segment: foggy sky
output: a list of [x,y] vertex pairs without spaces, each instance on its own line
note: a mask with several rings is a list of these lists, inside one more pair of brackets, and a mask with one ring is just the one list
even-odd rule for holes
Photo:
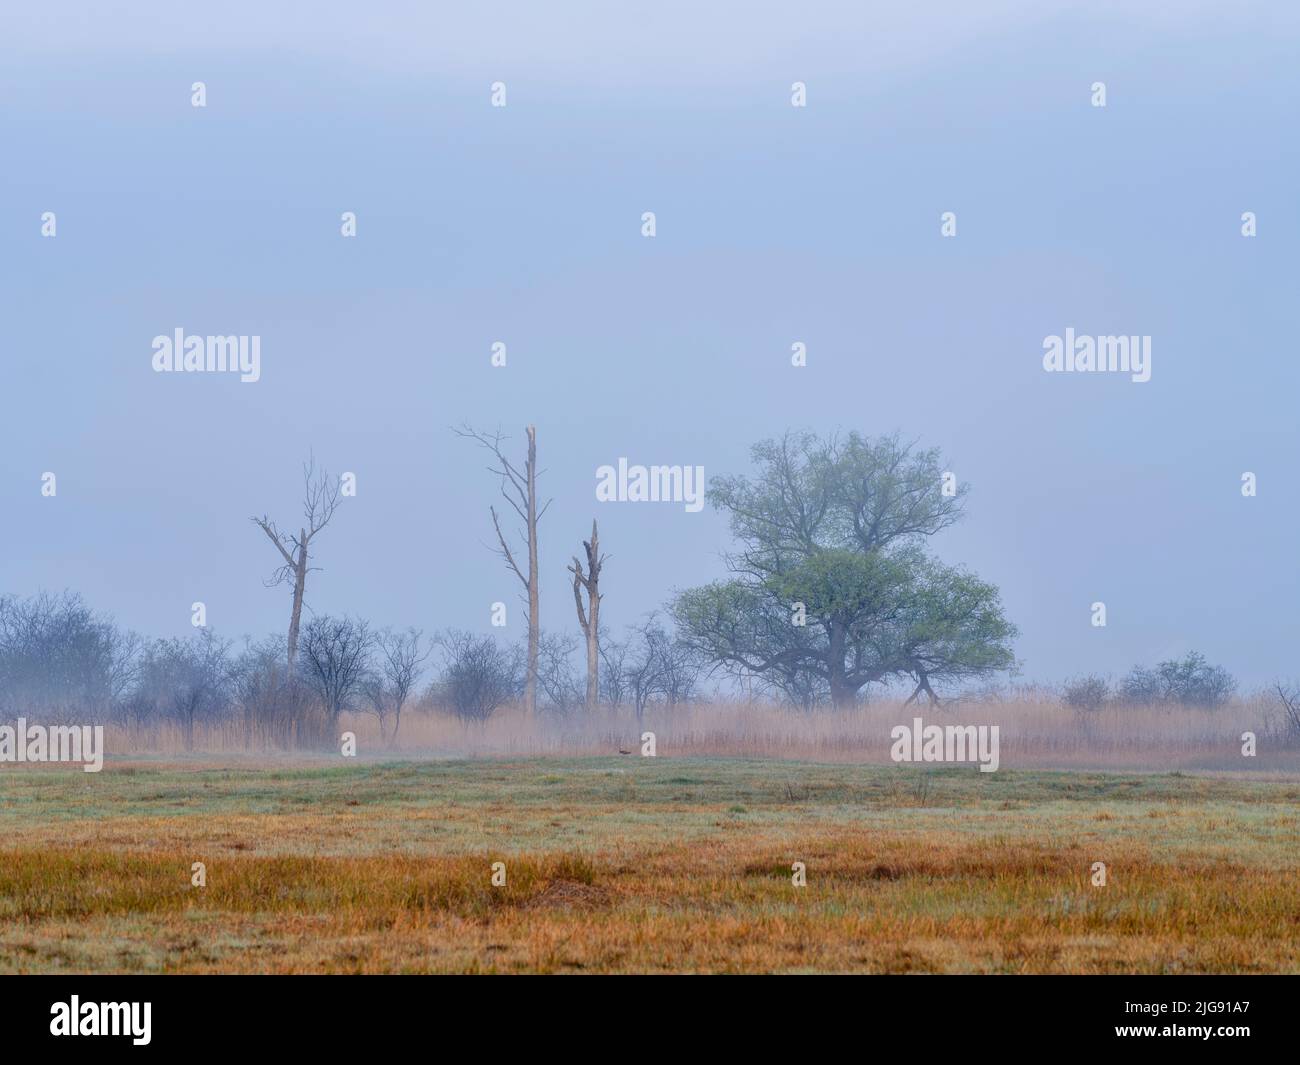
[[[55,3],[8,4],[0,37],[0,516],[0,593],[70,588],[144,634],[185,635],[196,599],[225,636],[284,630],[289,591],[263,587],[278,559],[250,515],[296,523],[303,458],[357,474],[358,491],[318,540],[307,605],[387,624],[488,629],[490,604],[508,601],[513,636],[524,631],[518,584],[492,553],[488,506],[500,498],[480,452],[448,430],[463,421],[513,434],[537,424],[543,497],[556,500],[541,525],[543,626],[576,628],[566,566],[596,516],[606,551],[604,619],[616,628],[663,604],[672,591],[723,576],[726,518],[672,504],[596,503],[596,467],[618,462],[703,465],[707,476],[749,470],[748,446],[790,428],[903,434],[944,450],[947,467],[972,486],[966,521],[934,540],[935,552],[1001,587],[1027,678],[1113,672],[1197,648],[1250,684],[1296,674],[1298,372],[1292,321],[1296,296],[1298,29],[1295,6],[1176,4],[1132,17],[1118,3],[723,5],[333,5],[141,5],[142,17]],[[189,333],[261,335],[261,381],[151,371],[151,339],[180,327]],[[1152,336],[1153,379],[1043,373],[1043,338],[1065,331]],[[357,212],[358,238],[339,237],[341,212]],[[957,212],[958,237],[939,237],[941,212]],[[791,82],[808,84],[808,108],[790,107]],[[1241,212],[1258,214],[1259,237],[1240,236]],[[491,82],[507,84],[508,107],[489,107]],[[43,211],[57,212],[57,238],[39,236]],[[1107,108],[1089,106],[1092,82],[1107,83]],[[640,237],[641,212],[657,213],[657,237]],[[41,498],[42,472],[58,474],[58,497]],[[789,366],[793,342],[807,343],[808,367]],[[507,368],[488,365],[496,340],[508,344]],[[190,83],[202,80],[209,106],[190,107]],[[1242,472],[1258,475],[1258,497],[1241,497]],[[1092,628],[1089,607],[1106,602],[1108,627]]]

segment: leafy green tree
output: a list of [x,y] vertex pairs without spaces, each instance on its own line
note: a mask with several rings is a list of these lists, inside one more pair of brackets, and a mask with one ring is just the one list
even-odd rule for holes
[[997,589],[964,571],[945,566],[924,554],[923,541],[960,518],[966,489],[954,483],[944,492],[944,473],[936,450],[915,450],[896,435],[870,440],[855,434],[822,440],[806,432],[760,443],[752,449],[758,475],[718,478],[709,490],[710,502],[728,512],[740,549],[726,558],[733,578],[678,594],[672,609],[682,638],[709,660],[736,675],[754,677],[806,705],[824,693],[836,706],[851,704],[866,685],[908,676],[934,702],[932,682],[961,680],[1012,667],[1015,628],[1003,617]]

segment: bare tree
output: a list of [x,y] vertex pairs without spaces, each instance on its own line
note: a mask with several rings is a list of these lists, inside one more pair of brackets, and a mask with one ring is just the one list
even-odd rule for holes
[[699,657],[690,646],[679,639],[664,627],[656,612],[652,612],[642,623],[629,627],[630,636],[623,660],[623,685],[633,704],[638,724],[642,722],[646,706],[658,697],[669,706],[676,706],[694,697],[700,674]]
[[295,667],[298,646],[306,576],[314,567],[309,567],[310,545],[314,537],[328,525],[340,503],[339,484],[323,469],[317,471],[313,456],[303,467],[304,480],[303,523],[297,535],[282,533],[267,516],[250,518],[275,545],[283,559],[283,563],[266,583],[267,588],[287,583],[292,585],[292,605],[288,636],[288,663],[291,673]]
[[465,425],[453,431],[458,435],[476,442],[491,452],[496,462],[488,470],[500,478],[501,495],[524,523],[521,535],[527,549],[527,574],[521,569],[502,531],[496,508],[490,510],[499,545],[497,550],[509,569],[521,582],[525,589],[528,614],[527,654],[524,699],[527,714],[535,716],[537,701],[539,641],[540,635],[537,525],[551,501],[538,508],[536,485],[536,429],[533,425],[526,426],[527,446],[525,463],[522,471],[503,454],[502,445],[506,438],[499,431],[489,434]]
[[646,707],[655,696],[663,692],[666,664],[662,650],[667,637],[648,623],[641,627],[632,629],[632,644],[625,663],[624,684],[632,703],[639,726],[643,720]]
[[[599,699],[599,664],[600,660],[599,619],[601,596],[599,592],[599,578],[606,558],[599,553],[597,524],[594,518],[591,539],[583,542],[587,560],[585,574],[582,560],[575,555],[569,569],[573,574],[573,592],[579,625],[586,639],[587,665],[586,694],[585,708],[589,713],[597,708]],[[585,589],[588,602],[585,612],[582,595]]]
[[1285,716],[1285,720],[1292,730],[1293,737],[1300,738],[1300,686],[1289,686],[1279,681],[1274,686],[1274,690],[1282,706]]
[[141,641],[136,635],[120,630],[109,617],[96,614],[76,595],[66,591],[59,596],[44,592],[26,599],[9,596],[0,597],[0,713],[52,720],[98,720],[121,708],[136,678],[140,662]]
[[500,707],[520,693],[522,671],[517,645],[504,647],[491,637],[478,635],[461,630],[450,629],[434,637],[441,652],[445,668],[428,693],[429,700],[465,721],[484,722]]
[[539,684],[539,699],[544,709],[557,714],[566,714],[584,704],[583,683],[574,667],[573,659],[578,645],[577,637],[570,633],[552,633],[544,630],[540,635],[538,680]]
[[234,666],[234,698],[241,712],[246,749],[251,749],[255,739],[289,749],[298,738],[307,739],[311,723],[309,715],[312,705],[311,692],[306,682],[287,668],[284,635],[277,635],[255,642],[249,641]]
[[394,724],[388,742],[395,743],[400,725],[401,714],[432,650],[432,646],[426,646],[421,631],[412,628],[403,633],[385,629],[375,637],[377,667],[362,683],[362,692],[369,710],[378,717],[382,738],[385,731],[385,721],[391,716]]
[[603,701],[609,706],[619,707],[624,704],[627,694],[627,662],[632,648],[630,640],[621,640],[603,631],[600,635],[599,650],[603,667],[600,672],[599,678]]
[[216,720],[228,710],[232,676],[228,644],[205,628],[190,639],[156,640],[146,649],[139,676],[139,699],[150,707],[150,716],[171,717],[181,728],[186,750],[193,750],[196,722]]
[[303,651],[308,681],[319,697],[333,724],[337,723],[339,713],[353,708],[368,672],[370,654],[375,638],[364,620],[321,615],[312,618],[303,631]]

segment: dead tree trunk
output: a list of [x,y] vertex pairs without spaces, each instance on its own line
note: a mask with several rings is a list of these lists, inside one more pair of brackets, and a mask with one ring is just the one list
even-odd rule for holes
[[[597,524],[594,519],[591,540],[583,542],[587,559],[585,575],[582,561],[575,555],[570,570],[574,575],[573,590],[579,624],[586,638],[587,660],[586,711],[591,712],[597,708],[599,700],[599,615],[601,596],[599,592],[599,579],[604,559],[599,553]],[[587,607],[585,611],[582,596],[584,588],[587,594]]]
[[314,458],[304,465],[304,515],[306,522],[297,536],[282,534],[267,516],[250,519],[267,535],[282,556],[283,563],[266,583],[268,587],[286,583],[292,584],[292,602],[287,644],[287,664],[290,675],[294,674],[305,590],[306,575],[309,571],[309,547],[313,539],[329,523],[339,503],[339,486],[325,470],[316,471]]
[[526,581],[529,607],[528,627],[527,670],[525,693],[525,703],[529,716],[535,715],[537,698],[540,631],[539,606],[538,551],[537,522],[538,518],[536,494],[536,433],[535,426],[530,425],[525,428],[528,442],[526,464],[527,488],[527,518],[528,576]]
[[305,581],[307,569],[307,555],[306,544],[308,537],[305,529],[300,529],[299,548],[295,552],[291,617],[288,635],[288,662],[291,670],[296,659],[305,589]]
[[522,537],[526,545],[528,566],[526,575],[518,564],[500,525],[499,516],[493,506],[490,510],[499,546],[498,551],[509,569],[521,582],[525,590],[528,613],[527,654],[524,700],[527,713],[531,716],[536,712],[539,664],[540,627],[539,606],[538,525],[551,501],[539,508],[537,499],[536,430],[532,425],[526,427],[527,445],[525,465],[522,471],[505,457],[501,445],[506,438],[499,432],[489,435],[466,426],[453,430],[459,435],[475,441],[492,452],[498,465],[488,468],[501,479],[501,494],[524,523]]

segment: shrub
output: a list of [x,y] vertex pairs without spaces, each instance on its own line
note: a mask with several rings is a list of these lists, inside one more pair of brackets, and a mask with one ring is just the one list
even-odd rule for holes
[[525,663],[518,647],[504,647],[491,637],[452,629],[439,634],[434,641],[442,656],[444,669],[427,694],[428,700],[463,720],[484,721],[503,705],[521,694],[524,685]]
[[1121,686],[1121,694],[1125,700],[1142,705],[1175,704],[1189,706],[1220,707],[1236,690],[1236,681],[1223,667],[1210,665],[1199,652],[1190,652],[1181,659],[1172,659],[1161,662],[1153,670],[1138,666],[1131,671]]
[[1089,675],[1066,682],[1063,692],[1063,703],[1076,710],[1087,711],[1100,709],[1110,696],[1109,685],[1106,679],[1095,675]]

